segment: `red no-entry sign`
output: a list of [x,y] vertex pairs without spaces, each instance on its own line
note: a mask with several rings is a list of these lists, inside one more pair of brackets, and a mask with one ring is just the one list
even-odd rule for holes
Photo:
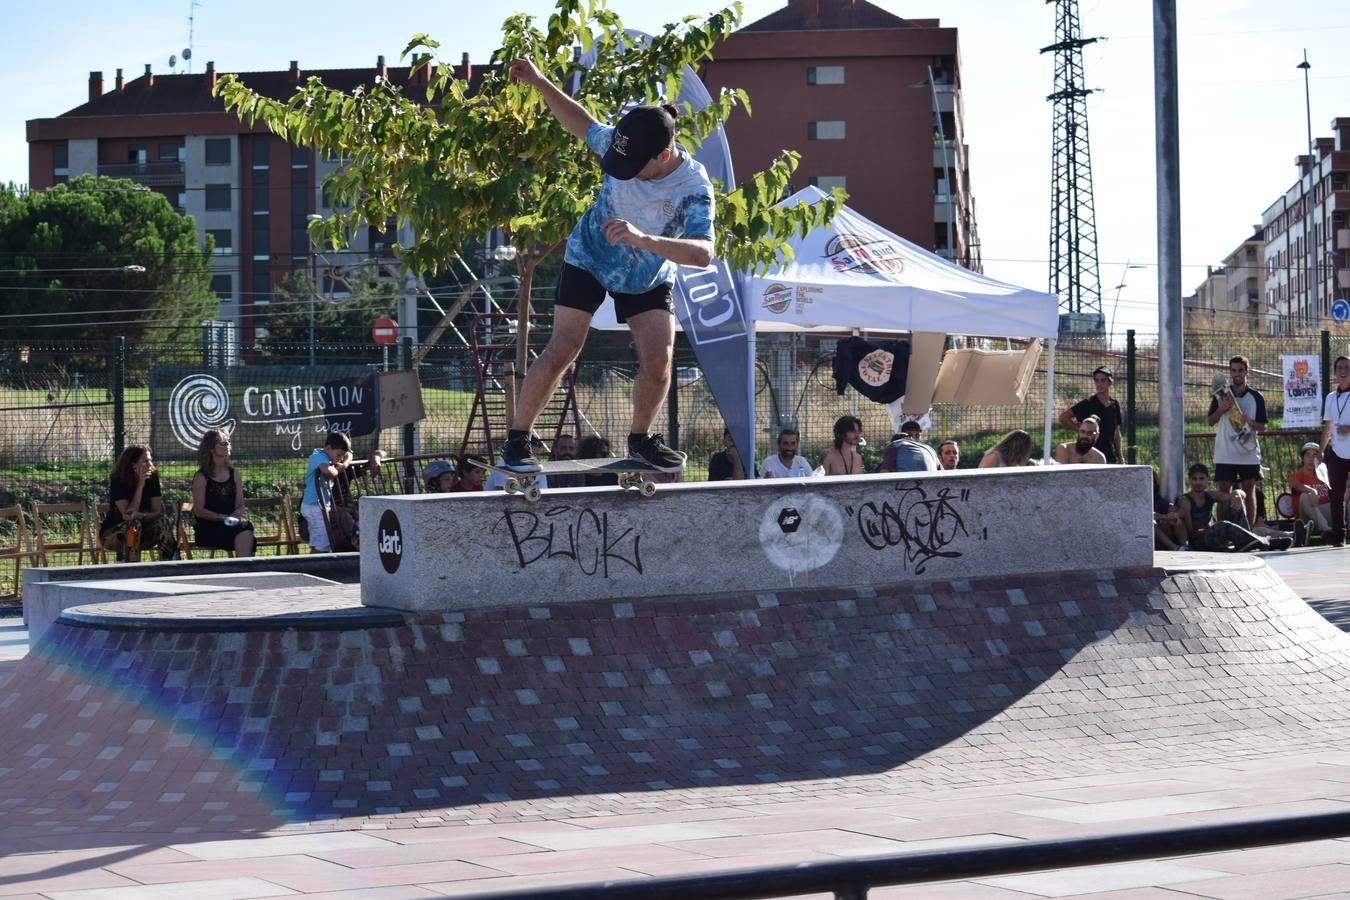
[[381,317],[374,321],[371,330],[371,337],[375,344],[383,346],[392,344],[396,342],[398,333],[398,327],[395,321],[386,317]]

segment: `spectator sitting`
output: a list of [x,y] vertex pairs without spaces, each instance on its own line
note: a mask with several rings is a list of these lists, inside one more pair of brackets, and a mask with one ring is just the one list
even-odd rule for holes
[[862,422],[854,415],[843,415],[834,424],[834,444],[825,454],[822,461],[825,475],[842,475],[863,474],[865,461],[856,448],[862,438]]
[[724,427],[722,438],[724,449],[713,454],[709,460],[709,481],[738,480],[744,480],[746,476],[739,452],[735,446],[729,427]]
[[1029,465],[1033,446],[1030,436],[1027,432],[1019,429],[1008,433],[983,455],[978,468],[1013,467]]
[[1161,496],[1159,475],[1156,468],[1153,472],[1153,510],[1155,550],[1175,551],[1188,549],[1186,531],[1183,521],[1175,505]]
[[[1247,516],[1248,500],[1244,490],[1238,488],[1230,491],[1227,504],[1223,505],[1222,511],[1216,518],[1216,524],[1219,528],[1220,540],[1226,534],[1227,540],[1231,541],[1235,550],[1243,551],[1286,550],[1293,544],[1293,538],[1272,529],[1265,529],[1271,536],[1263,536],[1250,522]],[[1255,539],[1255,543],[1248,540],[1244,547],[1242,542],[1249,537]]]
[[[577,439],[569,433],[564,433],[557,436],[553,443],[549,456],[551,461],[573,461],[577,459]],[[585,482],[584,474],[555,474],[549,480],[549,484],[555,488],[584,486]]]
[[1078,436],[1076,442],[1066,442],[1059,445],[1056,450],[1056,462],[1060,464],[1107,464],[1107,458],[1098,447],[1101,427],[1100,421],[1096,415],[1089,415],[1078,423]]
[[1310,532],[1325,536],[1331,531],[1330,515],[1331,503],[1331,490],[1329,484],[1323,480],[1318,470],[1322,461],[1320,443],[1311,440],[1302,446],[1302,466],[1287,477],[1290,489],[1297,503],[1295,529],[1295,546],[1306,546]]
[[949,439],[941,443],[938,448],[938,456],[941,469],[947,471],[957,469],[960,459],[960,449],[957,441]]
[[437,459],[428,464],[424,469],[422,474],[426,493],[445,493],[454,492],[456,480],[454,467],[445,459]]
[[[591,434],[580,440],[577,451],[577,458],[581,460],[597,460],[613,458],[610,442],[607,438],[597,434]],[[611,472],[594,473],[585,475],[585,485],[589,487],[600,486],[618,486],[618,475]]]
[[248,521],[245,510],[242,480],[229,462],[231,443],[228,433],[211,428],[202,436],[197,453],[198,467],[191,484],[195,542],[198,546],[233,551],[236,557],[250,557],[254,555],[256,544],[252,523]]
[[1198,463],[1191,466],[1188,472],[1190,491],[1178,500],[1177,507],[1187,531],[1189,544],[1192,549],[1216,551],[1262,551],[1272,549],[1287,549],[1293,542],[1288,538],[1263,538],[1250,529],[1246,513],[1246,498],[1240,495],[1240,489],[1224,495],[1222,504],[1209,490],[1209,470],[1204,464]]
[[921,427],[917,421],[909,420],[902,424],[898,433],[894,435],[883,452],[881,472],[894,472],[937,471],[941,468],[936,452],[928,445],[921,442]]
[[479,492],[484,491],[484,475],[486,470],[481,466],[487,462],[483,456],[474,454],[466,454],[459,458],[455,471],[455,482],[448,492]]
[[108,511],[99,528],[99,539],[105,550],[115,553],[118,561],[136,561],[143,548],[156,548],[161,559],[173,558],[173,538],[163,526],[163,511],[161,485],[148,447],[130,444],[119,456],[110,477]]
[[814,473],[809,461],[798,453],[800,442],[799,432],[793,427],[784,427],[780,432],[777,440],[778,452],[766,457],[761,467],[763,478],[811,477]]

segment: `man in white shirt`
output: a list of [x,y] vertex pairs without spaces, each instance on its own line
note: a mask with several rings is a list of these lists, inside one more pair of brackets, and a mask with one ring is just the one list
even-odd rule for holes
[[762,466],[763,478],[809,477],[814,473],[808,461],[798,454],[799,442],[799,433],[795,428],[785,427],[778,437],[778,453],[765,458]]

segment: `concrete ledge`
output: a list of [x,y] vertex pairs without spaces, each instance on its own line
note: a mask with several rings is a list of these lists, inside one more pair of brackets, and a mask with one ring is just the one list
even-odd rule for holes
[[615,487],[548,490],[538,503],[499,493],[363,498],[362,603],[418,611],[522,606],[677,595],[846,586],[938,579],[963,579],[1061,571],[1147,567],[1153,563],[1150,470],[1145,467],[1054,466],[956,472],[668,485],[650,499]]
[[[301,573],[259,571],[210,574],[173,577],[37,582],[25,588],[24,599],[25,615],[31,644],[36,644],[65,610],[88,604],[106,605],[153,597],[164,598],[239,593],[252,594],[258,591],[283,588],[305,588],[333,585],[337,582]],[[99,567],[105,574],[111,574],[107,567]]]

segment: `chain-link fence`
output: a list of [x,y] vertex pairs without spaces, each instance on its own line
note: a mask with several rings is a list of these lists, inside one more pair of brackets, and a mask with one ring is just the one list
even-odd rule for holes
[[[106,500],[108,477],[119,445],[150,444],[152,451],[150,384],[151,366],[187,366],[209,371],[222,362],[213,346],[125,346],[112,337],[107,342],[78,345],[0,342],[0,508],[51,502]],[[787,423],[800,429],[802,452],[815,464],[831,444],[834,420],[849,412],[864,422],[864,455],[874,468],[893,428],[884,408],[853,393],[836,394],[830,362],[839,336],[761,335],[756,374],[756,432],[760,459],[772,452],[777,431]],[[380,441],[391,453],[487,452],[486,417],[497,442],[503,430],[505,380],[489,372],[483,378],[472,351],[440,349],[418,368],[426,417],[413,429],[386,430]],[[1127,410],[1123,445],[1135,444],[1137,462],[1152,464],[1157,452],[1158,402],[1156,334],[1112,337],[1071,336],[1058,342],[1053,415],[1092,393],[1091,370],[1104,365],[1116,373],[1113,394]],[[1251,361],[1250,383],[1266,395],[1271,427],[1277,427],[1282,414],[1281,355],[1326,353],[1331,336],[1315,333],[1275,337],[1252,334],[1193,333],[1186,336],[1183,395],[1188,432],[1213,432],[1204,422],[1215,376],[1226,376],[1228,358],[1242,354]],[[594,334],[576,368],[576,413],[543,420],[536,427],[547,439],[560,430],[604,434],[619,448],[629,427],[630,393],[637,366],[626,332]],[[980,407],[939,404],[933,411],[929,442],[959,441],[963,468],[976,465],[982,452],[1011,429],[1026,429],[1040,445],[1045,409],[1047,355],[1043,353],[1021,406]],[[678,346],[674,385],[658,417],[658,428],[691,457],[686,480],[705,478],[709,456],[721,448],[722,419],[691,350]],[[293,452],[251,453],[246,445],[234,448],[249,497],[297,494],[308,449],[322,443],[322,435],[307,435]],[[365,368],[375,373],[400,368],[402,348],[378,348],[354,334],[350,343],[315,347],[317,365]],[[241,348],[231,360],[246,369],[288,365],[304,373],[309,347]],[[166,501],[187,499],[195,463],[180,453],[159,465]],[[1021,351],[1024,342],[990,341],[981,347]],[[10,539],[0,520],[0,549]],[[1056,441],[1072,437],[1057,427]]]

